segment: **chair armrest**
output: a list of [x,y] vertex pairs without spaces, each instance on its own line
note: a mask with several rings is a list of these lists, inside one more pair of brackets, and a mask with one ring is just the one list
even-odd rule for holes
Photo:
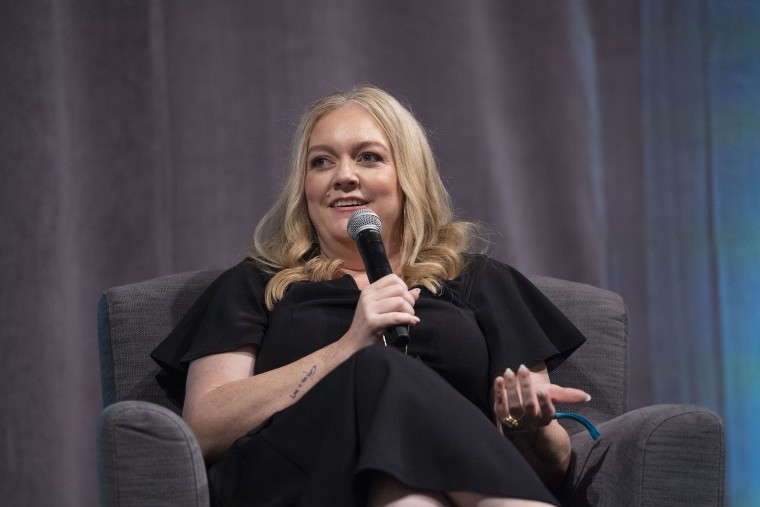
[[654,405],[629,412],[599,425],[601,436],[595,443],[585,432],[572,436],[573,458],[562,495],[563,504],[603,506],[620,505],[651,506],[669,505],[686,506],[722,506],[724,501],[724,471],[725,453],[722,421],[716,414],[702,407],[686,405]]
[[174,505],[205,507],[209,505],[209,492],[205,467],[199,446],[191,430],[181,418],[171,411],[158,405],[143,401],[123,401],[108,406],[100,415],[97,430],[97,458],[100,505],[117,506]]

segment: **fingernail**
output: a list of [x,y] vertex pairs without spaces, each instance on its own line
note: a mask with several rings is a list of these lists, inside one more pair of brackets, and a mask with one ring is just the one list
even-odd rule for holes
[[510,369],[512,368],[508,368],[505,370],[505,374],[515,375],[514,374],[514,372]]
[[585,402],[587,402],[591,401],[592,398],[590,397],[592,396],[587,394],[587,396]]
[[420,318],[416,316],[414,316],[415,322],[415,323],[419,323],[420,322]]
[[518,369],[518,371],[523,371],[527,370],[527,367],[523,364],[521,364]]

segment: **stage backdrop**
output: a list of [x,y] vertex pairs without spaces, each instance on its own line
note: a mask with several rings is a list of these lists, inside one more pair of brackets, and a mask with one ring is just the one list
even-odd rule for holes
[[255,224],[272,202],[283,177],[289,138],[299,114],[308,103],[333,90],[367,82],[386,88],[408,103],[429,130],[459,216],[491,225],[496,257],[528,273],[551,275],[607,287],[624,295],[631,315],[631,406],[670,402],[699,403],[718,411],[727,425],[729,504],[760,504],[758,360],[760,349],[760,4],[748,0],[616,1],[395,0],[359,1],[135,0],[5,0],[0,7],[0,330],[0,498],[9,505],[92,505],[96,503],[94,428],[101,406],[96,338],[96,304],[107,287],[179,271],[227,267],[242,258]]

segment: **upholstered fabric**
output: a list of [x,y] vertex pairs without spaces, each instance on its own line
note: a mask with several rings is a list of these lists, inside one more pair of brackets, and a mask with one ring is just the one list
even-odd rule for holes
[[177,414],[157,404],[143,401],[123,401],[109,406],[103,411],[98,424],[98,461],[99,495],[101,505],[110,505],[142,507],[152,505],[169,505],[203,507],[209,505],[209,494],[204,463],[199,446],[189,427]]
[[[574,457],[561,498],[566,505],[616,506],[621,505],[722,505],[725,455],[722,423],[716,415],[704,408],[684,405],[653,406],[627,412],[627,315],[624,303],[618,294],[587,285],[534,275],[531,279],[576,325],[589,340],[551,375],[556,383],[586,389],[593,397],[589,403],[558,408],[580,413],[597,425],[603,435],[593,442],[581,426],[572,421],[563,423],[573,436]],[[219,272],[209,271],[176,274],[107,290],[101,298],[98,317],[104,411],[98,425],[98,465],[100,498],[103,505],[207,505],[208,487],[197,442],[178,414],[182,410],[167,398],[154,380],[158,368],[148,356]]]
[[[584,284],[547,277],[531,276],[531,280],[580,330],[587,337],[587,342],[581,347],[564,363],[552,373],[552,380],[557,384],[586,390],[592,397],[592,401],[583,405],[576,404],[557,407],[561,411],[579,412],[594,423],[605,421],[624,413],[626,409],[628,381],[627,342],[627,312],[622,298],[616,293]],[[561,422],[571,433],[581,431],[582,427],[575,422]]]
[[629,505],[653,507],[668,506],[723,506],[724,496],[724,462],[725,454],[722,422],[718,416],[702,407],[687,405],[655,405],[634,410],[597,426],[602,436],[595,442],[586,434],[580,433],[572,437],[574,457],[563,497],[568,506],[620,506]]
[[109,289],[102,296],[99,303],[98,320],[102,391],[104,406],[123,400],[140,400],[149,401],[169,408],[178,414],[182,411],[161,389],[155,381],[155,374],[160,370],[149,354],[161,340],[165,338],[202,292],[219,275],[219,271],[189,272],[157,278],[137,283]]

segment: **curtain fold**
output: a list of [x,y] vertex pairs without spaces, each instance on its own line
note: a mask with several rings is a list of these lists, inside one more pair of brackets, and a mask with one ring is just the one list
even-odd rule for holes
[[760,399],[752,390],[757,349],[760,235],[758,125],[760,14],[753,2],[704,0],[635,2],[455,0],[320,2],[177,1],[9,0],[0,7],[0,270],[0,320],[4,352],[0,357],[0,496],[13,505],[91,505],[96,503],[94,432],[100,405],[95,315],[98,296],[108,287],[173,272],[228,267],[244,255],[255,224],[272,203],[284,177],[290,135],[305,105],[336,89],[370,82],[389,90],[410,106],[428,130],[459,217],[486,223],[493,232],[494,256],[528,273],[556,276],[611,288],[624,296],[631,318],[631,407],[660,402],[701,403],[721,413],[728,427],[730,500],[759,499],[752,477],[760,467],[749,443],[757,440],[751,421]]
[[[760,103],[758,96],[760,84],[760,5],[753,2],[735,2],[728,5],[711,0],[706,5],[707,16],[706,29],[710,38],[706,59],[709,66],[709,84],[708,109],[710,133],[712,251],[714,256],[715,290],[714,312],[719,323],[712,344],[703,339],[698,346],[705,351],[720,350],[721,365],[714,365],[722,374],[719,384],[720,394],[711,393],[711,400],[719,397],[727,429],[728,467],[728,489],[730,498],[738,504],[760,504],[760,488],[757,484],[760,466],[756,451],[760,446],[760,425],[754,421],[760,407],[760,397],[757,392],[760,351],[760,232]],[[700,394],[708,390],[701,379]]]
[[760,403],[756,390],[756,362],[760,357],[758,322],[760,315],[760,205],[757,197],[760,186],[760,150],[757,142],[760,126],[758,95],[760,88],[760,63],[756,57],[760,44],[760,8],[753,2],[718,2],[708,0],[676,3],[642,2],[642,59],[645,195],[647,262],[647,299],[649,306],[648,348],[668,352],[652,355],[650,366],[655,401],[679,400],[708,406],[720,413],[726,425],[727,455],[727,498],[730,504],[751,505],[760,502],[756,479],[760,464],[753,449],[758,446],[757,425],[750,422]]

